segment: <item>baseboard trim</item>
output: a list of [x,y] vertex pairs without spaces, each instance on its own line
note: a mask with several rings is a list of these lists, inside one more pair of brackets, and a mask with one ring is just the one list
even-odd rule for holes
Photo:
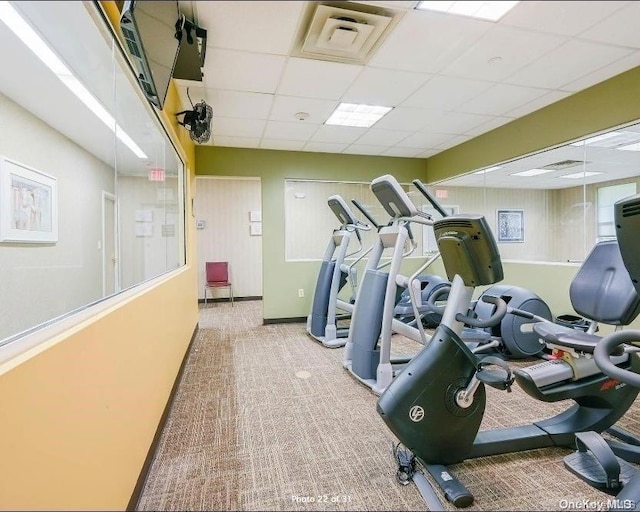
[[288,323],[306,323],[308,317],[291,317],[287,318],[270,318],[272,319],[264,318],[263,321],[263,325],[277,324]]
[[128,511],[135,511],[145,485],[148,474],[171,408],[174,399],[184,371],[188,357],[200,326],[196,325],[185,353],[178,372],[175,379],[170,393],[154,436],[129,502],[126,509]]
[[[250,301],[261,300],[264,298],[261,296],[248,296],[246,297],[234,297],[234,301]],[[226,297],[222,298],[208,298],[206,303],[212,302],[217,303],[221,303],[219,302],[225,303],[230,302],[230,299]],[[198,299],[198,303],[202,304],[204,303],[204,299]]]

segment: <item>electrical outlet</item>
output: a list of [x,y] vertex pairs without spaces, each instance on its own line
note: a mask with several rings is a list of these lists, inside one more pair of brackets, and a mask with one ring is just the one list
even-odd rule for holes
[[299,289],[298,292],[298,296],[299,298],[303,298],[304,296],[304,289]]

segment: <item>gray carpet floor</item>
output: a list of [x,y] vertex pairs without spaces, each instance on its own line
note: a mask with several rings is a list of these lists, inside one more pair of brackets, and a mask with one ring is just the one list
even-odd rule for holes
[[[215,303],[201,309],[198,331],[147,478],[137,510],[427,510],[414,484],[402,486],[396,482],[392,447],[397,441],[375,411],[376,397],[341,367],[343,349],[327,349],[307,337],[304,324],[262,325],[262,302]],[[475,495],[475,503],[467,510],[558,510],[586,503],[592,508],[606,509],[608,495],[592,489],[563,468],[562,459],[570,450],[554,448],[470,460],[450,468]],[[515,387],[512,394],[488,389],[488,402],[482,429],[523,424],[549,416],[566,408],[570,403],[545,404],[534,400]],[[640,435],[640,409],[636,403],[619,424]],[[421,347],[401,338],[397,344],[399,352],[416,351]]]

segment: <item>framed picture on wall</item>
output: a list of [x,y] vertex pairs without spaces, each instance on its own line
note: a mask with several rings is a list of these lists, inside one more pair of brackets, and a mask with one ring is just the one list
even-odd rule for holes
[[510,209],[508,210],[497,210],[497,224],[498,242],[524,242],[524,210]]
[[58,241],[57,179],[52,176],[7,158],[0,156],[0,242],[54,243]]

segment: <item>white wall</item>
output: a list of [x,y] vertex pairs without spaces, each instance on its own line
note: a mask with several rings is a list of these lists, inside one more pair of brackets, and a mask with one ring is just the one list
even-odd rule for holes
[[57,178],[59,233],[58,243],[52,244],[0,243],[0,339],[16,333],[101,298],[102,294],[102,254],[98,244],[102,237],[101,216],[102,190],[114,193],[114,169],[97,159],[5,96],[0,93],[0,154]]
[[[204,269],[206,261],[229,261],[230,275],[235,297],[247,297],[262,296],[262,236],[250,236],[250,211],[262,211],[261,190],[261,182],[259,178],[237,178],[199,177],[196,180],[196,195],[194,203],[194,210],[196,221],[204,221],[206,227],[197,230],[198,256],[198,281],[199,297],[204,299]],[[216,297],[226,296],[227,290],[213,291]]]

